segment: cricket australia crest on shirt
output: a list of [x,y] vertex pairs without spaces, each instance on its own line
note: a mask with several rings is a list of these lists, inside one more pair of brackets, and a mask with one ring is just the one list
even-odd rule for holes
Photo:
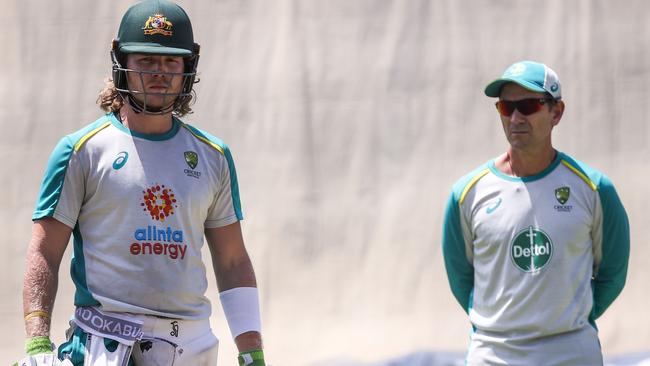
[[571,205],[564,205],[569,201],[570,195],[570,187],[564,186],[555,189],[555,196],[556,200],[561,204],[559,205],[555,205],[554,207],[556,211],[561,212],[569,212],[573,209]]
[[198,156],[196,152],[190,151],[185,151],[184,154],[185,160],[189,167],[192,169],[196,168],[198,164]]
[[525,272],[537,272],[546,266],[552,258],[553,252],[553,243],[549,236],[543,231],[537,228],[531,226],[516,234],[510,246],[510,254],[513,264],[519,269]]
[[201,172],[199,171],[194,170],[197,166],[199,163],[199,157],[197,153],[193,151],[185,151],[184,154],[185,161],[190,168],[191,169],[185,169],[184,172],[187,176],[199,179],[201,175]]

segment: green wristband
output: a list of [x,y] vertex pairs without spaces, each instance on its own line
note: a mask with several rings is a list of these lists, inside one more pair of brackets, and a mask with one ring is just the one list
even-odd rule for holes
[[258,350],[253,350],[245,352],[241,352],[238,357],[239,366],[266,366],[264,359],[264,355],[262,349]]
[[25,349],[28,356],[33,356],[37,354],[48,353],[52,353],[53,349],[52,347],[52,343],[48,336],[39,336],[28,339],[25,344]]

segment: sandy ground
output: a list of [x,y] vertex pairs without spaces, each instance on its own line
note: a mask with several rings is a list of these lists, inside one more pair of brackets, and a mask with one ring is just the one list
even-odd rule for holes
[[[645,212],[650,203],[649,167],[650,63],[650,7],[645,0],[606,1],[520,0],[485,1],[431,0],[395,1],[352,0],[196,1],[181,1],[193,21],[196,39],[202,46],[197,104],[189,122],[220,137],[230,145],[236,161],[245,214],[244,233],[259,281],[268,359],[276,366],[308,365],[334,359],[379,362],[421,350],[463,352],[470,326],[447,287],[440,251],[440,229],[443,209],[451,184],[464,173],[506,149],[492,101],[482,95],[482,88],[514,60],[532,59],[550,63],[562,78],[567,111],[553,138],[556,147],[606,172],[614,181],[630,216],[633,245],[627,286],[618,300],[598,322],[604,354],[609,357],[650,350],[650,318],[645,315],[650,298],[647,291],[650,226]],[[0,62],[0,153],[4,166],[0,172],[3,194],[0,220],[5,237],[0,264],[0,321],[0,364],[8,364],[22,356],[23,335],[21,293],[25,249],[30,235],[30,219],[47,157],[59,138],[100,116],[94,99],[110,69],[108,46],[130,1],[92,2],[57,0],[51,2],[7,0],[3,2]],[[67,255],[62,265],[53,326],[53,341],[60,343],[73,306]],[[221,364],[234,364],[235,350],[223,319],[212,277],[208,295],[215,305],[212,323],[221,339]]]

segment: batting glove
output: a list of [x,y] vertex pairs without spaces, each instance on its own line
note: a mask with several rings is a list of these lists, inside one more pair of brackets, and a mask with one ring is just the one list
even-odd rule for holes
[[251,350],[253,351],[241,352],[238,357],[239,366],[266,366],[264,359],[264,355],[262,350]]
[[25,346],[26,352],[28,356],[22,359],[17,363],[12,366],[60,366],[73,365],[68,361],[61,362],[53,351],[54,347],[48,336],[37,336],[39,337],[34,337],[27,340]]

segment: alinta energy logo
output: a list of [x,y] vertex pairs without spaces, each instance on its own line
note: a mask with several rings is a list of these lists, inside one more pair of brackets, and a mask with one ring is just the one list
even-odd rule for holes
[[186,254],[187,246],[184,242],[184,235],[182,230],[173,230],[169,225],[165,228],[158,227],[154,225],[149,225],[145,228],[137,228],[134,232],[134,237],[135,241],[130,244],[129,249],[130,253],[135,256],[142,255],[149,255],[166,256],[173,260],[178,259],[183,260]]
[[[184,235],[183,230],[176,230],[170,226],[162,227],[154,225],[149,225],[146,227],[139,227],[135,229],[133,236],[134,242],[130,243],[129,250],[133,256],[148,255],[165,256],[173,260],[178,259],[183,260],[186,254],[187,246],[184,242]],[[152,219],[161,223],[174,214],[178,204],[176,197],[172,189],[162,184],[155,184],[143,191],[142,201],[139,205],[150,215]]]
[[148,188],[144,191],[142,191],[143,195],[141,205],[143,207],[143,211],[147,211],[153,220],[164,222],[166,218],[174,214],[174,210],[177,206],[177,201],[174,193],[172,189],[159,184],[157,184]]
[[514,265],[519,269],[525,272],[537,272],[546,266],[552,257],[553,253],[553,245],[549,236],[543,231],[537,228],[531,226],[517,233],[511,244],[510,256]]

